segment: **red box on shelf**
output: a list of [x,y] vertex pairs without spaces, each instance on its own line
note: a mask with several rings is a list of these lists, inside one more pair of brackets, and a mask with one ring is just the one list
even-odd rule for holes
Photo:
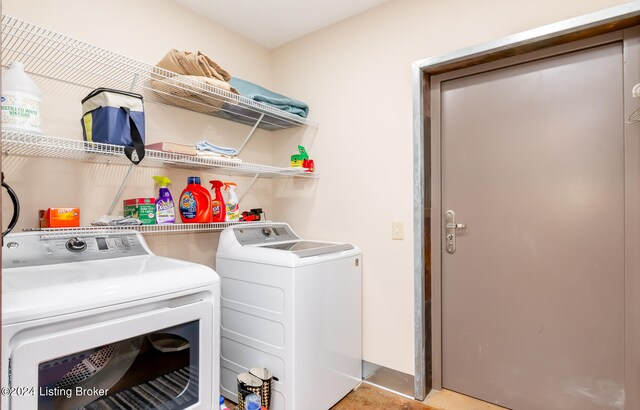
[[80,227],[80,208],[49,208],[45,210],[39,210],[39,224],[40,228],[50,228],[73,227]]

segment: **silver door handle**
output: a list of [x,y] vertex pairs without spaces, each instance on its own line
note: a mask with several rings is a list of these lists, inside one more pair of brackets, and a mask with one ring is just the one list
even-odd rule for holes
[[455,213],[451,210],[447,210],[445,214],[445,248],[447,252],[451,254],[455,253],[456,249],[456,229],[466,229],[466,224],[456,223],[455,220]]

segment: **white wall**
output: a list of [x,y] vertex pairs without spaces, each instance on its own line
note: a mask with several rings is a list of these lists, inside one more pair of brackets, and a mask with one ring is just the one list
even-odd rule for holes
[[[619,0],[550,0],[528,1],[498,0],[393,0],[376,8],[278,48],[273,55],[274,85],[281,91],[306,100],[311,106],[310,116],[320,123],[320,129],[309,153],[314,158],[321,177],[313,196],[305,195],[296,202],[276,198],[277,218],[286,219],[302,234],[309,237],[353,242],[363,249],[364,360],[414,374],[414,328],[412,212],[412,98],[411,63],[415,61],[623,3]],[[403,241],[391,240],[391,221],[404,221],[405,237]],[[286,155],[276,147],[274,158]]]
[[[412,214],[412,106],[411,62],[625,2],[618,0],[513,1],[509,0],[393,0],[374,9],[304,37],[271,52],[167,0],[55,1],[3,0],[3,12],[152,64],[171,48],[202,50],[234,74],[310,103],[310,118],[321,123],[316,138],[307,133],[301,141],[294,131],[276,134],[261,132],[251,142],[242,158],[249,161],[286,165],[298,142],[304,143],[322,175],[318,183],[298,180],[272,184],[270,180],[258,182],[241,207],[263,206],[271,219],[288,221],[304,237],[352,242],[363,248],[364,359],[411,374],[414,370]],[[35,210],[51,206],[81,206],[84,224],[107,211],[125,168],[71,163],[58,160],[31,160],[8,158],[3,163],[3,171],[23,202],[23,213],[18,228],[36,226]],[[165,139],[188,142],[206,138],[224,145],[238,146],[247,131],[243,125],[147,103],[149,143]],[[59,89],[43,81],[45,100],[43,105],[45,134],[81,139],[79,93],[61,94]],[[155,252],[212,265],[217,234],[148,236]],[[150,177],[164,170],[144,169],[136,172],[123,196],[155,196]],[[172,192],[176,197],[185,185],[189,171],[170,170],[168,175],[175,180]],[[391,221],[404,221],[405,240],[391,241]],[[241,192],[246,178],[236,178]],[[229,178],[208,173],[207,177]],[[5,205],[4,220],[9,215]]]
[[[267,85],[271,84],[271,56],[270,51],[229,30],[225,29],[169,0],[112,0],[108,1],[64,0],[55,2],[31,0],[4,0],[2,4],[4,13],[147,63],[155,64],[172,48],[204,52],[234,75]],[[21,217],[16,230],[37,226],[37,210],[49,207],[81,207],[81,225],[88,225],[95,218],[106,213],[128,168],[49,159],[31,159],[9,156],[4,159],[3,168],[7,181],[19,195],[22,207]],[[166,140],[189,143],[205,139],[221,145],[239,147],[251,127],[175,108],[152,103],[146,100],[147,143]],[[43,130],[46,135],[82,140],[80,99],[91,90],[68,86],[34,77],[43,92]],[[151,175],[167,175],[173,180],[171,191],[175,201],[186,185],[187,175],[200,175],[206,188],[210,179],[232,180],[238,183],[238,191],[240,195],[251,179],[196,171],[161,168],[138,168],[134,172],[116,208],[116,212],[122,214],[121,199],[157,196]],[[216,233],[183,235],[146,235],[152,249],[158,254],[187,259],[213,266],[218,237]],[[271,133],[259,130],[241,156],[245,161],[270,164],[272,160],[271,147]],[[272,208],[272,181],[260,179],[240,206],[244,209],[261,206],[269,212]],[[5,223],[9,218],[9,200],[4,196],[3,213]]]

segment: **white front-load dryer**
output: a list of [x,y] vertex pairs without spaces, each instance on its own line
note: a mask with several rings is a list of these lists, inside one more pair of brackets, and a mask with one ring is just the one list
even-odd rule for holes
[[302,240],[284,223],[269,223],[259,226],[244,227],[239,225],[225,229],[221,234],[216,257],[216,269],[222,280],[221,345],[221,393],[230,399],[238,401],[236,375],[255,367],[268,368],[273,375],[270,410],[328,410],[361,381],[362,346],[361,313],[361,251],[353,244]]
[[2,252],[2,410],[36,410],[158,408],[211,410],[218,407],[219,363],[219,277],[211,268],[193,263],[153,255],[140,233],[116,231],[108,233],[67,236],[63,233],[30,232],[6,235]]

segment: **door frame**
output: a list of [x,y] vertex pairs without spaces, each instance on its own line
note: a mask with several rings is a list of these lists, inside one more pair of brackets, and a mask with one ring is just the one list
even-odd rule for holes
[[[414,397],[423,401],[429,391],[442,389],[441,255],[440,162],[440,141],[439,130],[440,124],[439,101],[431,95],[439,95],[439,84],[442,80],[546,57],[615,41],[623,41],[624,59],[640,66],[640,2],[634,2],[545,26],[441,56],[418,61],[413,64],[413,94],[414,226],[414,262],[415,362]],[[638,229],[625,229],[625,386],[640,385],[640,374],[634,374],[634,369],[640,365],[640,252],[632,251],[640,248],[640,233]],[[640,226],[640,124],[628,125],[624,127],[625,149],[625,226]],[[631,88],[640,81],[639,70],[624,70],[625,120],[640,104],[640,100],[631,96]],[[626,388],[626,408],[640,408],[640,393]]]

